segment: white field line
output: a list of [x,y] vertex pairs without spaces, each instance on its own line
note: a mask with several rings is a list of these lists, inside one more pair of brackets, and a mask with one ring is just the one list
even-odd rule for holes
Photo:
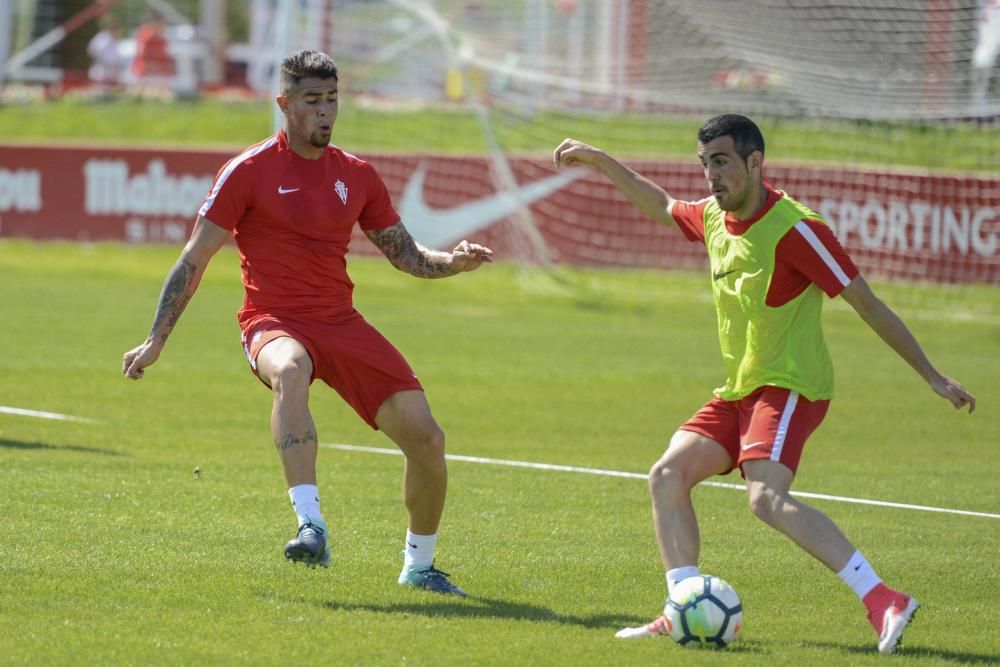
[[31,410],[6,406],[0,406],[0,413],[54,420],[61,421],[67,421],[83,423],[98,423],[96,420],[57,413],[43,411]]
[[[565,472],[647,480],[647,474],[593,468],[468,456],[463,455],[447,454],[446,460],[561,472]],[[799,497],[834,501],[839,502],[960,515],[1000,519],[1000,514],[988,513],[891,502],[838,496],[806,492],[792,491],[792,495]],[[402,455],[401,451],[395,449],[371,447],[346,444],[321,443],[321,447],[346,451],[393,455]],[[704,481],[700,485],[744,491],[744,485]]]

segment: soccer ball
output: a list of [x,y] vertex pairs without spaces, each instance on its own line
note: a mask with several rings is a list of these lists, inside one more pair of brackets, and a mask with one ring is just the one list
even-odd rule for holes
[[675,585],[666,603],[663,616],[666,622],[666,628],[672,639],[682,646],[691,647],[724,648],[735,640],[742,626],[743,614],[740,598],[734,589],[722,579],[709,575],[701,575],[686,579]]

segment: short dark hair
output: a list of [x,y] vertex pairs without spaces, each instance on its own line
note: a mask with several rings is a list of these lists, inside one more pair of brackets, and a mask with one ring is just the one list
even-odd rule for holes
[[304,49],[289,54],[282,60],[281,67],[282,90],[286,91],[292,85],[298,84],[303,78],[311,77],[326,79],[332,78],[338,81],[338,73],[336,64],[330,56],[324,53],[312,50]]
[[763,136],[757,125],[750,119],[744,116],[736,114],[723,114],[710,119],[703,124],[698,133],[698,139],[702,144],[706,144],[713,140],[723,136],[729,136],[733,138],[736,151],[744,161],[755,151],[759,151],[763,154],[765,150],[765,144]]

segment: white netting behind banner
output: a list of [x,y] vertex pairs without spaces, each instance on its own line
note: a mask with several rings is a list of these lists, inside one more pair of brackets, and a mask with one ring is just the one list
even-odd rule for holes
[[[542,0],[482,2],[391,1],[334,3],[330,50],[343,68],[347,103],[411,113],[420,108],[472,109],[484,139],[470,151],[480,160],[454,158],[429,163],[423,185],[427,201],[444,206],[474,199],[492,189],[509,191],[553,177],[546,156],[564,136],[573,136],[613,151],[682,198],[699,199],[707,194],[694,155],[698,124],[715,113],[740,112],[756,118],[769,141],[767,178],[829,218],[846,246],[865,269],[893,276],[947,281],[999,281],[997,237],[1000,232],[1000,145],[997,141],[998,85],[976,63],[991,43],[993,20],[1000,40],[1000,3],[952,2],[832,2],[789,0],[779,2]],[[602,180],[585,174],[547,197],[538,197],[489,233],[525,257],[593,265],[688,266],[702,263],[702,251],[683,242],[675,232],[650,226]],[[434,130],[448,136],[458,126],[445,121]],[[413,152],[420,153],[423,137],[413,136]],[[397,187],[410,183],[406,165]]]

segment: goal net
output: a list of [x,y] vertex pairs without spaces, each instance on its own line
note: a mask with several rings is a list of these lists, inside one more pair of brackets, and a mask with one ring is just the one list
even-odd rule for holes
[[[385,133],[420,128],[411,140],[412,160],[387,160],[379,167],[418,212],[481,214],[470,205],[507,197],[507,215],[477,235],[525,262],[562,262],[595,266],[703,267],[704,250],[644,220],[612,187],[592,174],[564,173],[562,182],[554,180],[550,152],[567,135],[606,149],[680,198],[700,199],[708,193],[695,157],[697,127],[711,115],[733,111],[751,116],[760,124],[768,142],[766,179],[827,217],[862,269],[885,276],[951,282],[999,282],[1000,188],[1000,86],[986,57],[1000,48],[1000,3],[971,0],[877,1],[765,0],[758,2],[655,0],[338,1],[331,4],[332,29],[327,47],[341,66],[345,105],[337,141],[351,145],[354,119],[377,118]],[[429,160],[421,157],[426,145],[450,147]],[[452,234],[424,231],[433,242],[448,242]],[[299,21],[308,20],[307,3],[299,6]]]

